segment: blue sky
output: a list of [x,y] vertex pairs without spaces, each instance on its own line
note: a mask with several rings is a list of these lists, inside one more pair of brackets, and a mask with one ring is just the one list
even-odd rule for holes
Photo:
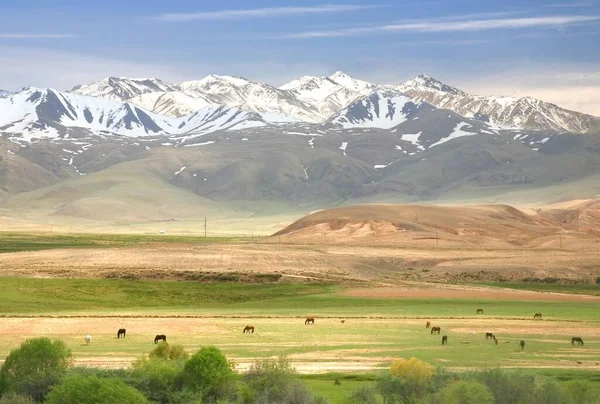
[[201,78],[211,73],[237,75],[278,85],[304,74],[323,75],[342,70],[359,78],[380,83],[400,82],[420,73],[426,73],[471,92],[484,94],[531,95],[574,109],[600,114],[600,1],[526,1],[504,0],[413,1],[259,0],[194,1],[190,0],[105,0],[101,2],[58,0],[1,0],[0,5],[0,88],[14,90],[24,85],[48,86],[63,89],[111,75],[144,77],[155,76],[174,82]]

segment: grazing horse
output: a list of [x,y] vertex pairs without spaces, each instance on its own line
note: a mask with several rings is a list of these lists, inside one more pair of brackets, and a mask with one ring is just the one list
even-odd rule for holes
[[254,332],[254,328],[255,330],[254,326],[251,325],[247,325],[243,330],[244,335],[246,333],[251,333],[253,334]]
[[92,344],[91,343],[92,337],[90,335],[86,335],[85,339],[85,343],[88,345]]
[[312,325],[310,324],[314,325],[315,319],[313,318],[307,318],[305,321],[305,325]]
[[436,326],[437,327],[432,327],[431,330],[430,334],[433,335],[435,333],[437,333],[439,335],[441,331],[441,328]]
[[486,332],[485,337],[487,339],[495,339],[495,338],[494,334],[490,332]]
[[539,313],[535,313],[534,315],[534,319],[542,319],[542,314],[538,312]]
[[164,341],[165,343],[167,342],[167,338],[166,335],[156,335],[154,341],[155,344],[159,343],[157,342],[160,341]]
[[446,345],[448,340],[447,334],[446,336],[445,334],[442,338],[442,345]]
[[126,329],[122,328],[120,329],[119,329],[117,334],[117,338],[122,338],[120,337],[125,338],[126,336]]
[[430,321],[427,321],[426,324],[426,329],[429,329],[431,325]]
[[479,308],[476,310],[476,314],[483,314],[483,309]]
[[345,322],[345,320],[341,320],[341,323],[344,324]]
[[522,350],[524,349],[525,345],[525,341],[523,340],[521,340],[519,344]]
[[581,337],[572,337],[571,342],[572,345],[575,345],[576,342],[579,345],[584,345],[584,343]]

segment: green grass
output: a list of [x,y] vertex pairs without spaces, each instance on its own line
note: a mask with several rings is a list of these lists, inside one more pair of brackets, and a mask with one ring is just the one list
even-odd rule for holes
[[33,251],[53,249],[78,248],[95,248],[118,247],[128,246],[145,243],[193,243],[197,244],[208,243],[218,243],[240,241],[247,241],[249,238],[237,237],[210,237],[206,238],[198,236],[174,235],[135,235],[129,234],[125,235],[109,234],[52,234],[12,233],[0,232],[0,253],[7,253],[25,251]]
[[[549,283],[525,282],[497,282],[495,283],[484,283],[483,285],[496,287],[543,292],[549,292],[573,294],[593,295],[600,296],[600,284],[571,284]],[[481,283],[477,285],[482,285]]]

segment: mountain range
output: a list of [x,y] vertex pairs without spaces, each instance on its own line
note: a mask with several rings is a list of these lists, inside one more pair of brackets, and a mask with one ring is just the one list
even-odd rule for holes
[[357,202],[406,202],[440,200],[519,201],[555,200],[596,195],[600,190],[600,119],[530,98],[488,97],[472,95],[425,75],[394,85],[376,85],[339,72],[326,77],[303,76],[278,88],[238,77],[212,75],[200,80],[173,84],[157,79],[108,78],[94,83],[77,86],[69,91],[29,87],[0,97],[0,210],[44,218],[131,222],[196,218],[210,212],[236,212],[243,215],[273,214],[273,209],[312,209]]

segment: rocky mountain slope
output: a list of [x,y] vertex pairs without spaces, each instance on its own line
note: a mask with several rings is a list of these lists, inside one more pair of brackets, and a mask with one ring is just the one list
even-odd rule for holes
[[79,95],[125,101],[136,96],[153,92],[163,92],[177,90],[177,86],[165,82],[159,79],[153,78],[143,79],[108,77],[108,78],[89,84],[79,85],[70,90],[71,93]]

